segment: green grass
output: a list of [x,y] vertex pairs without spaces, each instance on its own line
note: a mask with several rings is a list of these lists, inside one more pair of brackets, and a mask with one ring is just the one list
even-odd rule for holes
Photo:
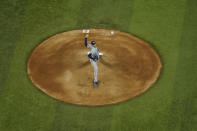
[[[197,11],[196,7],[197,3],[195,0],[134,0],[100,0],[96,1],[86,0],[63,0],[59,1],[53,0],[27,0],[4,0],[0,2],[0,28],[1,26],[0,35],[0,118],[0,131],[159,131],[193,131],[197,130],[197,118],[196,113],[197,109],[196,94],[197,61],[196,63],[197,53],[196,37],[197,31],[197,19],[196,17]],[[80,29],[83,28],[97,28],[116,29],[136,35],[150,43],[159,53],[162,60],[163,66],[160,78],[148,92],[131,100],[114,105],[99,107],[87,107],[72,105],[55,100],[34,87],[28,78],[26,71],[26,65],[28,57],[33,49],[37,45],[45,39],[57,33],[74,29]]]

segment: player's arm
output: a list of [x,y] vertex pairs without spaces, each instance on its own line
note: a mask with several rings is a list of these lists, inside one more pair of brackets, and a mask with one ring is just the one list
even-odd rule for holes
[[87,37],[85,37],[85,44],[86,48],[88,45],[87,41]]
[[86,36],[85,38],[85,42],[84,43],[87,48],[91,48],[91,45],[89,43],[88,45],[87,38]]

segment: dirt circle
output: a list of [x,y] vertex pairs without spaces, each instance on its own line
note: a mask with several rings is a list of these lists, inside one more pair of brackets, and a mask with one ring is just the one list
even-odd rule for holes
[[141,94],[151,87],[152,85],[157,79],[160,73],[161,67],[161,62],[159,57],[155,50],[146,42],[132,35],[118,31],[101,29],[90,29],[90,34],[88,39],[88,43],[93,40],[96,41],[98,48],[103,55],[98,64],[99,73],[98,73],[99,87],[93,87],[93,69],[90,63],[87,55],[90,50],[84,46],[84,35],[81,30],[75,30],[61,33],[53,36],[43,42],[34,49],[28,60],[27,69],[28,74],[33,84],[47,94],[52,97],[62,101],[74,104],[81,105],[97,106],[101,105],[112,104],[127,100]]

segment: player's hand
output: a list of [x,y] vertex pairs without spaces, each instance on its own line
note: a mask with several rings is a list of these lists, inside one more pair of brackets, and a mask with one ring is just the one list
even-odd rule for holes
[[90,30],[88,29],[83,29],[82,32],[85,36],[86,38],[89,37]]
[[88,38],[89,36],[89,34],[86,34],[85,37]]

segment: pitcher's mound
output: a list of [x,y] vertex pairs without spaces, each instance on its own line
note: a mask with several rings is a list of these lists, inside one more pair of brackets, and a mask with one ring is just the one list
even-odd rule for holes
[[93,87],[93,68],[90,63],[87,55],[90,50],[84,46],[84,35],[81,30],[75,30],[62,33],[53,36],[43,42],[37,47],[34,50],[29,58],[27,67],[28,75],[35,86],[50,96],[59,100],[73,104],[94,106],[112,104],[127,100],[136,96],[146,91],[157,79],[160,73],[161,66],[161,62],[159,57],[155,50],[148,44],[142,40],[129,34],[113,30],[95,29],[90,29],[90,34],[88,39],[88,43],[93,40],[96,41],[98,48],[103,55],[98,64],[98,73],[99,87]]

